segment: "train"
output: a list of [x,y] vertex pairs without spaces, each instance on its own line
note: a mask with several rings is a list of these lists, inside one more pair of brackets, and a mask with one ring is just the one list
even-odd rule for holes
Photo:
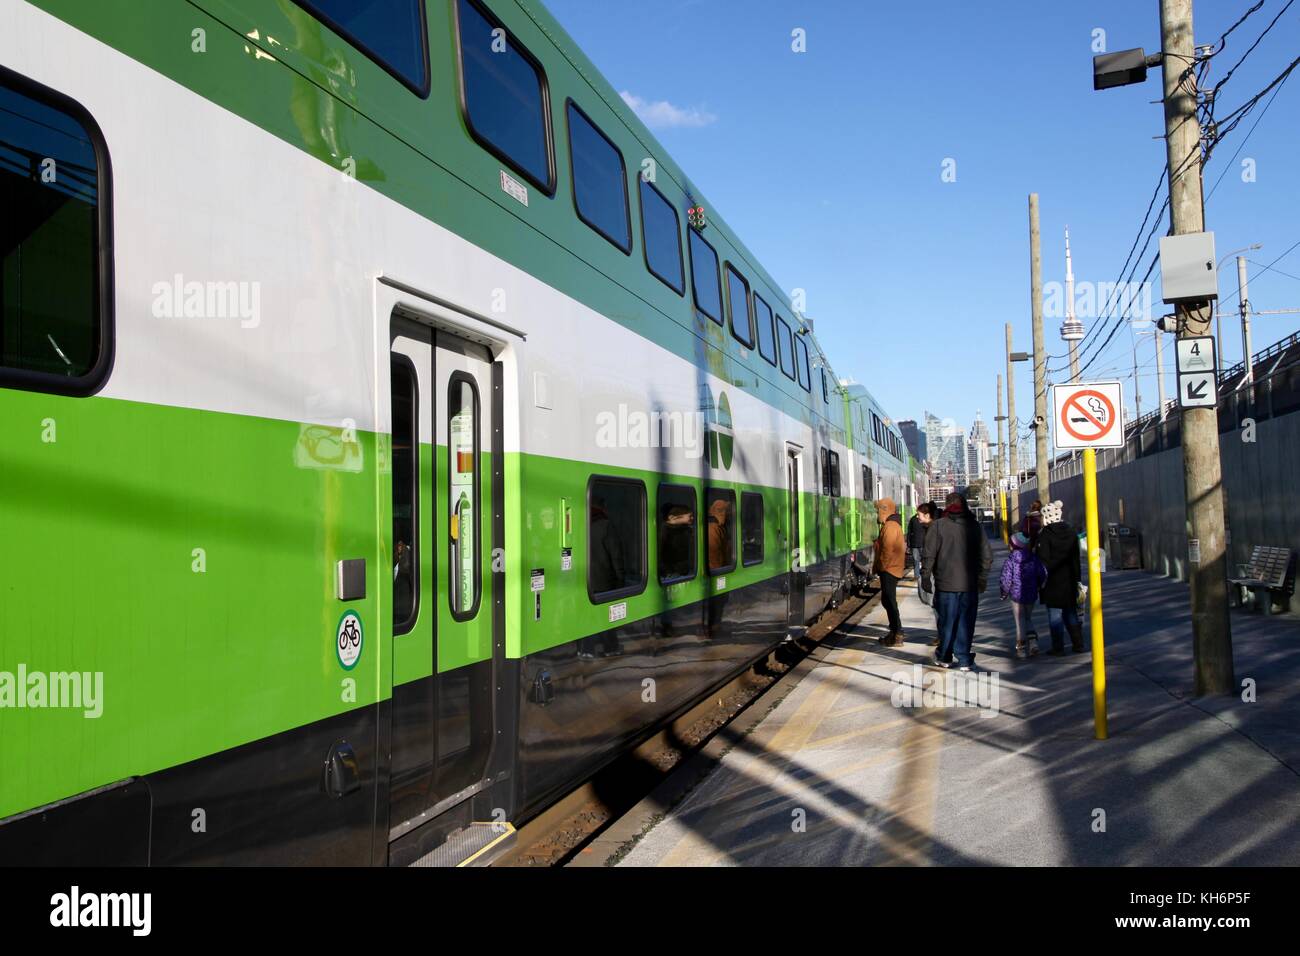
[[917,502],[915,465],[895,424],[865,386],[838,376],[808,321],[553,17],[536,0],[0,0],[0,514],[0,862],[11,864],[388,865],[467,861],[809,625],[869,574],[878,497],[893,496],[907,519]]

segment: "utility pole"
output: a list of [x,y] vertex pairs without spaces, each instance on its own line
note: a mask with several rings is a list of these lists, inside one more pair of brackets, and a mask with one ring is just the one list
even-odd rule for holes
[[[1182,437],[1186,510],[1186,532],[1189,543],[1190,589],[1196,695],[1236,693],[1227,599],[1225,519],[1216,407],[1196,407],[1182,409]],[[1201,131],[1198,119],[1193,31],[1192,0],[1161,0],[1162,66],[1172,235],[1203,232],[1204,228],[1201,158]],[[1214,311],[1208,301],[1175,305],[1179,338],[1208,335]]]
[[1043,336],[1041,257],[1038,194],[1032,192],[1029,196],[1032,332],[1033,344],[1033,356],[1035,457],[1037,481],[1037,498],[1045,502],[1050,502],[1050,464],[1048,450],[1046,383],[1046,360]]
[[1141,417],[1140,404],[1141,399],[1140,392],[1140,384],[1138,372],[1138,365],[1136,345],[1137,341],[1136,335],[1131,331],[1131,336],[1133,343],[1132,351],[1133,361],[1133,383],[1134,387],[1135,421]]
[[1162,424],[1166,420],[1165,397],[1164,388],[1161,331],[1157,328],[1152,331],[1155,346],[1157,374],[1157,387],[1159,406],[1159,415],[1158,419]]
[[1002,376],[999,372],[997,376],[997,397],[995,421],[997,426],[997,449],[993,464],[994,485],[996,489],[995,512],[999,528],[1005,544],[1008,539],[1005,505],[1006,498],[1002,483],[1003,461],[1005,438],[1004,424],[1007,418],[1003,415]]
[[[1014,379],[1011,355],[1012,351],[1012,325],[1006,322],[1007,382],[1007,396],[1008,402],[1007,421],[1009,441],[1009,475],[1018,480],[1018,431],[1015,414]],[[1018,485],[1013,491],[1009,491],[1010,509],[1010,524],[1013,529],[1018,523],[1019,499],[1019,490]]]
[[1239,309],[1242,327],[1245,376],[1243,381],[1249,385],[1253,403],[1254,384],[1253,379],[1252,350],[1249,319],[1250,309],[1248,293],[1246,259],[1241,256],[1237,256],[1237,266],[1239,282]]

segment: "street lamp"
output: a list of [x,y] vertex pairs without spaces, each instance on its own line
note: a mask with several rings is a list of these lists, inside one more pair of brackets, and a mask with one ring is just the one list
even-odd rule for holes
[[[1224,367],[1222,348],[1221,325],[1221,314],[1216,310],[1215,320],[1216,324],[1216,346],[1217,356],[1220,368]],[[1257,243],[1229,253],[1222,257],[1216,267],[1216,274],[1225,262],[1242,252],[1256,250],[1262,248],[1262,243]]]

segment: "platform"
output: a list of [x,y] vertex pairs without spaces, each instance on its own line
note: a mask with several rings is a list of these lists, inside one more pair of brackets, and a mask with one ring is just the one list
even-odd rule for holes
[[[730,749],[702,782],[615,857],[621,866],[967,864],[1028,865],[1298,865],[1300,853],[1300,622],[1294,617],[1232,613],[1237,678],[1255,680],[1255,700],[1192,697],[1191,630],[1185,585],[1137,570],[1104,574],[1111,738],[1100,742],[1093,737],[1089,653],[1016,661],[1010,607],[997,599],[997,572],[1006,551],[999,546],[977,626],[977,665],[988,670],[983,693],[924,697],[925,676],[952,673],[917,666],[932,658],[933,616],[911,587],[899,590],[907,644],[886,650],[874,640],[885,631],[882,609],[814,651],[797,686],[747,734],[735,733]],[[1045,649],[1048,644],[1045,612],[1039,607],[1035,619]],[[962,695],[977,706],[955,706]]]

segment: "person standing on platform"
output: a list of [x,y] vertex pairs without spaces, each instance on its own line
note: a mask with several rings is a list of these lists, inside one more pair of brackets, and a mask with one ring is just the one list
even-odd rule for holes
[[1043,528],[1038,538],[1037,554],[1048,572],[1047,580],[1041,591],[1041,600],[1048,610],[1048,618],[1052,639],[1051,656],[1064,656],[1064,634],[1069,631],[1072,652],[1079,653],[1084,651],[1082,624],[1078,611],[1079,590],[1082,574],[1082,563],[1077,530],[1063,519],[1064,509],[1062,501],[1054,501],[1042,508]]
[[1015,655],[1017,659],[1036,656],[1039,652],[1036,633],[1032,623],[1032,611],[1038,600],[1040,590],[1047,578],[1047,571],[1039,558],[1030,550],[1029,539],[1024,533],[1018,532],[1011,538],[1011,553],[1003,563],[1000,579],[1001,599],[1011,601],[1016,631]]
[[1031,552],[1036,548],[1039,535],[1043,526],[1042,513],[1042,502],[1036,498],[1032,503],[1029,511],[1021,520],[1018,531],[1026,536],[1029,540],[1029,548]]
[[934,526],[934,522],[939,513],[935,505],[930,502],[923,502],[918,506],[917,513],[909,522],[908,541],[912,553],[918,596],[923,604],[930,607],[935,616],[935,637],[928,646],[938,647],[940,642],[938,637],[939,627],[938,613],[934,596],[934,587],[932,577],[922,574],[924,539]]
[[914,576],[918,583],[918,591],[920,590],[922,558],[925,537],[932,519],[934,508],[933,504],[929,502],[924,502],[918,505],[916,511],[910,519],[907,528],[907,546],[913,561]]
[[881,584],[881,600],[889,619],[889,632],[879,640],[882,646],[891,647],[903,646],[904,639],[897,599],[897,586],[904,573],[906,554],[906,545],[900,517],[894,499],[886,497],[876,501],[877,516],[880,523],[880,531],[874,547],[874,570]]
[[947,495],[943,517],[937,520],[926,537],[923,556],[923,574],[933,575],[940,626],[940,642],[934,662],[935,666],[948,667],[955,663],[962,672],[975,670],[972,647],[980,593],[985,589],[992,559],[988,538],[968,508],[963,495],[953,491]]

